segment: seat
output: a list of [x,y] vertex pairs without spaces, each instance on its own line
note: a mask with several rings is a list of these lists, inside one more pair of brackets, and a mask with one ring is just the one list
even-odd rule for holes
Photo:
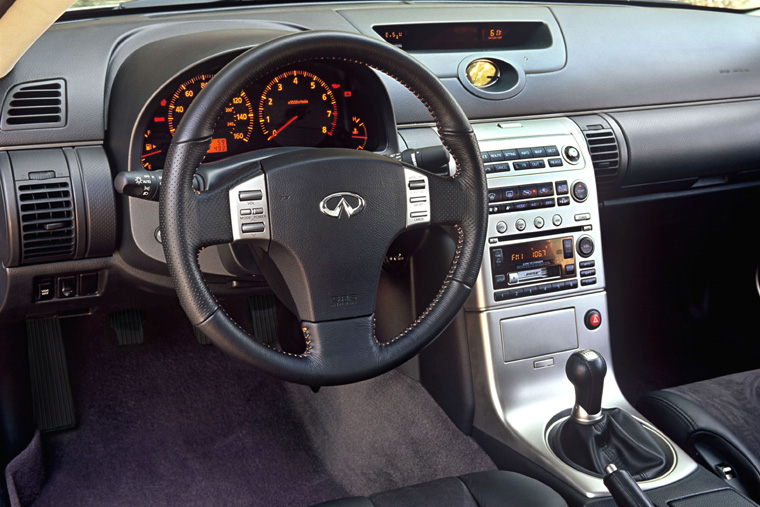
[[760,433],[758,423],[760,419],[760,370],[753,370],[648,393],[637,402],[637,409],[698,462],[756,501],[760,500],[760,446]]
[[531,507],[539,505],[543,507],[567,507],[566,503],[558,493],[540,482],[528,477],[516,473],[503,471],[487,471],[436,480],[398,489],[374,494],[367,497],[351,497],[326,502],[313,507]]

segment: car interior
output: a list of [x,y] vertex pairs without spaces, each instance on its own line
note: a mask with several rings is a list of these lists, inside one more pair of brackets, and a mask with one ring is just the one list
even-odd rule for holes
[[354,507],[753,506],[760,502],[760,358],[756,315],[760,312],[760,249],[747,233],[757,229],[760,180],[760,4],[754,0],[636,1],[154,0],[5,0],[0,3],[0,463],[0,506],[232,505]]

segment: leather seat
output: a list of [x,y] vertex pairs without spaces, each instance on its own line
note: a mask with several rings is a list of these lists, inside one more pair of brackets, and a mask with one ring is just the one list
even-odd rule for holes
[[399,489],[374,494],[367,497],[353,497],[325,502],[314,507],[533,507],[539,505],[543,507],[567,507],[566,503],[559,494],[547,486],[533,479],[516,473],[503,471],[488,471],[436,480]]
[[[637,404],[638,410],[698,462],[756,501],[760,500],[760,445],[760,433],[758,423],[760,419],[760,370],[754,370],[653,392],[642,397]],[[729,479],[725,477],[729,470]]]

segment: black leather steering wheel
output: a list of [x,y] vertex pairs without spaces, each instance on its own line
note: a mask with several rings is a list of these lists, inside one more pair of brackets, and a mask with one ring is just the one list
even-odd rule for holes
[[[192,103],[177,130],[168,153],[161,190],[160,218],[165,256],[181,304],[192,323],[222,349],[275,376],[293,382],[317,386],[350,383],[379,375],[406,361],[437,337],[460,311],[480,270],[487,223],[486,181],[478,145],[467,118],[445,86],[415,59],[381,40],[349,33],[313,31],[284,36],[243,53],[218,73]],[[228,181],[208,191],[196,192],[192,186],[193,176],[208,148],[217,118],[236,93],[250,83],[284,67],[311,60],[338,60],[359,63],[386,73],[407,87],[426,105],[435,120],[440,137],[458,165],[454,177],[439,177],[378,154],[342,149],[305,149],[251,162]],[[198,252],[205,247],[235,241],[254,241],[261,253],[259,264],[277,295],[287,301],[301,321],[307,347],[303,354],[290,354],[257,342],[229,317],[206,285],[198,263]],[[383,259],[393,239],[407,229],[431,224],[450,225],[456,232],[456,249],[452,264],[437,295],[420,316],[395,338],[381,344],[374,333],[375,300]],[[241,216],[240,209],[254,209],[254,214]]]

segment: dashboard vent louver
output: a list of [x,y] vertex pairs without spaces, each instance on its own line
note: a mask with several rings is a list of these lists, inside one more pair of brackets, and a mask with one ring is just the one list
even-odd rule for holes
[[1,130],[14,130],[40,128],[52,128],[65,126],[66,117],[66,85],[63,79],[29,82],[14,86],[6,96],[2,111],[2,122],[0,126]]
[[596,130],[585,130],[584,132],[594,167],[598,186],[605,187],[613,185],[617,178],[620,166],[620,156],[618,144],[615,135],[611,129],[598,129]]
[[73,201],[70,182],[59,180],[54,182],[36,183],[22,183],[17,186],[17,192],[20,220],[22,251],[22,263],[26,264],[30,263],[55,260],[72,259],[75,253],[75,238]]

